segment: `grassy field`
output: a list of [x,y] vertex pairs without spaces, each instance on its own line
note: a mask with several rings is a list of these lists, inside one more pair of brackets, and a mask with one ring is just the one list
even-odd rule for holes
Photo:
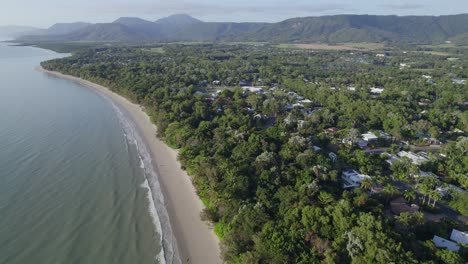
[[379,50],[384,48],[384,44],[378,43],[344,43],[340,44],[281,44],[277,45],[278,48],[295,49],[305,49],[326,50],[351,50],[349,51],[356,50]]

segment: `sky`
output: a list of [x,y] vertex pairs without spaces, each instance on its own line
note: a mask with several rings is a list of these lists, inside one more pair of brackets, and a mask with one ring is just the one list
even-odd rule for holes
[[0,25],[26,25],[40,27],[48,27],[57,22],[73,22],[80,21],[97,23],[98,22],[111,22],[119,17],[126,16],[138,17],[152,21],[173,14],[186,13],[204,21],[231,22],[276,22],[293,17],[316,16],[340,14],[408,15],[442,15],[468,13],[468,0],[328,0],[197,0],[62,0],[1,0],[0,7]]

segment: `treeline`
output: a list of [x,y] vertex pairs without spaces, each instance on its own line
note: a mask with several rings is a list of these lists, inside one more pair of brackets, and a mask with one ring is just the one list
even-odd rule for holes
[[[180,149],[179,156],[182,165],[192,177],[199,195],[207,207],[201,217],[215,223],[215,231],[222,241],[222,253],[225,260],[231,263],[423,263],[461,263],[462,255],[445,250],[436,249],[430,240],[435,233],[445,237],[452,227],[464,228],[448,220],[437,225],[424,222],[422,215],[389,217],[385,213],[390,199],[398,194],[398,190],[388,187],[381,194],[371,195],[363,187],[351,192],[342,189],[341,170],[349,165],[380,175],[381,184],[385,186],[391,180],[384,176],[390,167],[378,156],[369,156],[345,146],[338,146],[338,162],[332,162],[326,152],[312,150],[314,145],[325,148],[338,143],[322,132],[326,127],[337,126],[346,131],[350,129],[383,129],[397,137],[404,138],[416,133],[412,128],[413,121],[423,109],[418,103],[418,99],[429,98],[435,102],[429,109],[432,113],[423,118],[427,123],[427,131],[434,127],[446,130],[457,128],[466,129],[466,112],[461,108],[466,98],[466,86],[453,85],[448,77],[440,76],[441,85],[434,87],[423,81],[412,81],[421,77],[419,73],[402,73],[393,67],[400,59],[381,63],[371,54],[362,53],[351,55],[347,52],[332,52],[314,53],[306,51],[281,50],[270,47],[201,45],[169,45],[157,53],[141,48],[103,48],[80,51],[71,57],[42,63],[44,68],[80,77],[103,85],[143,105],[157,126],[159,135],[170,145]],[[313,101],[310,105],[321,109],[307,116],[299,110],[286,111],[284,106],[295,102],[287,92],[292,90]],[[245,94],[238,86],[241,81],[251,84],[279,85],[274,91],[264,94]],[[366,90],[344,91],[350,85],[363,88],[377,86],[386,87],[381,97],[375,98]],[[210,84],[218,79],[224,89],[215,97],[206,91],[221,89]],[[448,62],[439,60],[434,67],[443,67]]]

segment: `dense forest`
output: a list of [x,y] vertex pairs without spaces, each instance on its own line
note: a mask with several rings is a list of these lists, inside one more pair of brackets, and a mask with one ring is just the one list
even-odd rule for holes
[[[468,83],[468,57],[462,54],[457,57],[393,49],[380,54],[366,51],[317,51],[297,49],[281,49],[271,45],[184,45],[172,44],[152,47],[144,46],[97,47],[80,49],[73,56],[41,63],[45,69],[62,72],[101,84],[143,105],[158,128],[158,136],[171,146],[178,149],[180,162],[190,175],[200,197],[206,206],[201,217],[214,223],[216,234],[221,238],[223,259],[230,263],[463,263],[468,257],[468,249],[465,244],[458,253],[436,247],[432,241],[434,235],[448,238],[453,228],[464,231],[468,229],[463,217],[468,215],[468,197],[466,192],[449,191],[448,195],[442,196],[437,188],[455,186],[461,190],[468,188]],[[427,151],[429,162],[417,166],[405,159],[389,165],[385,156],[371,150],[382,149],[391,154],[411,148],[433,148],[427,140],[440,142],[434,151]],[[371,176],[357,188],[343,188],[342,172],[351,168]],[[389,202],[402,196],[409,202],[418,204],[422,209],[415,213],[392,214]],[[369,131],[389,137],[381,138],[366,149],[359,148],[356,143],[361,134]],[[420,170],[431,172],[438,177],[413,177]],[[428,215],[443,215],[434,221]]]
[[48,29],[29,33],[31,35],[18,38],[22,42],[32,41],[57,42],[79,41],[136,42],[178,42],[182,41],[193,42],[246,42],[244,41],[287,43],[327,43],[360,42],[414,43],[423,44],[443,43],[450,40],[456,43],[464,44],[468,33],[468,14],[440,16],[400,16],[358,15],[341,15],[292,18],[276,23],[258,23],[204,22],[187,15],[180,14],[170,16],[153,22],[133,17],[124,17],[110,23],[87,24],[81,23],[57,24]]

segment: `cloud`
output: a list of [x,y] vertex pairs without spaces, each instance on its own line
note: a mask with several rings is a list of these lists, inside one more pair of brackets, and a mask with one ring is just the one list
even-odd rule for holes
[[334,11],[345,10],[343,4],[304,4],[298,5],[293,3],[289,4],[279,4],[251,5],[239,4],[235,5],[223,4],[211,4],[191,2],[177,0],[175,1],[162,1],[155,3],[143,3],[137,4],[125,3],[115,4],[112,6],[99,6],[93,9],[99,12],[121,14],[125,13],[130,14],[155,15],[163,15],[179,13],[185,13],[202,16],[207,15],[219,15],[252,14],[263,14],[284,15],[302,13],[300,14],[309,13],[312,15],[330,11]]
[[420,9],[425,7],[424,5],[416,4],[389,4],[385,5],[381,5],[384,7],[389,9],[398,10],[407,10]]

